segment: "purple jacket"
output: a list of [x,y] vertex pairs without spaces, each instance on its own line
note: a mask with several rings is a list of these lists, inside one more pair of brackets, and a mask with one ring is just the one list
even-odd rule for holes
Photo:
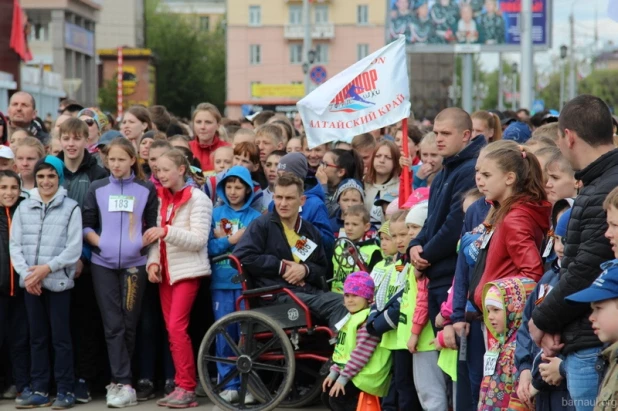
[[[92,263],[111,269],[122,269],[146,265],[148,248],[142,246],[142,235],[148,229],[156,226],[158,207],[158,200],[154,186],[150,181],[137,180],[133,175],[120,181],[112,176],[92,183],[86,196],[83,207],[83,232],[84,236],[90,232],[100,233],[99,247],[92,247]],[[110,211],[110,196],[130,196],[134,198],[133,211]]]

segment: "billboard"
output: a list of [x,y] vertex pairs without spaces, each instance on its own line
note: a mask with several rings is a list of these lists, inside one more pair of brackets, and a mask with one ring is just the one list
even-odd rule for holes
[[[471,52],[512,52],[520,50],[520,22],[521,0],[387,0],[387,42],[394,41],[400,34],[405,36],[409,51],[434,53]],[[551,27],[550,0],[533,0],[532,16],[533,20],[532,38],[536,50],[547,50],[551,45]]]

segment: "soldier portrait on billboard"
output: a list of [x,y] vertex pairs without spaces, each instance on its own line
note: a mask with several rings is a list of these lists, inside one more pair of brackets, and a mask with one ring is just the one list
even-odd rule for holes
[[474,19],[472,6],[467,3],[462,3],[460,6],[461,17],[458,23],[456,35],[459,43],[468,44],[473,44],[478,42],[479,38],[479,33],[477,27],[476,21]]
[[481,42],[484,44],[503,44],[505,41],[505,23],[503,17],[497,14],[497,4],[496,0],[485,0],[485,12],[478,19],[481,32]]
[[432,43],[444,44],[453,43],[456,41],[455,33],[457,28],[457,24],[460,17],[459,9],[454,0],[439,0],[432,6],[430,14],[430,18],[435,28],[434,35],[429,42]]

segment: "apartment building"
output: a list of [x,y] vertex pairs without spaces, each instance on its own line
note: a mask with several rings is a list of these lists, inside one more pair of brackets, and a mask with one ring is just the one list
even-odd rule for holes
[[[295,103],[304,96],[303,47],[304,25],[302,0],[228,0],[227,21],[227,97],[226,108],[228,117],[235,118],[265,109],[291,113],[296,112]],[[315,57],[313,67],[320,66],[320,72],[325,72],[327,79],[385,45],[386,2],[382,0],[311,0],[310,9],[312,47]]]

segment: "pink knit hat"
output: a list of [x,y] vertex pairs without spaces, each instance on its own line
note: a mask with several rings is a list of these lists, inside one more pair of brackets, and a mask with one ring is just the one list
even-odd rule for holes
[[344,283],[344,294],[350,294],[358,296],[367,299],[368,301],[372,301],[374,296],[374,289],[375,287],[374,282],[370,275],[366,272],[362,271],[358,271],[348,275]]

